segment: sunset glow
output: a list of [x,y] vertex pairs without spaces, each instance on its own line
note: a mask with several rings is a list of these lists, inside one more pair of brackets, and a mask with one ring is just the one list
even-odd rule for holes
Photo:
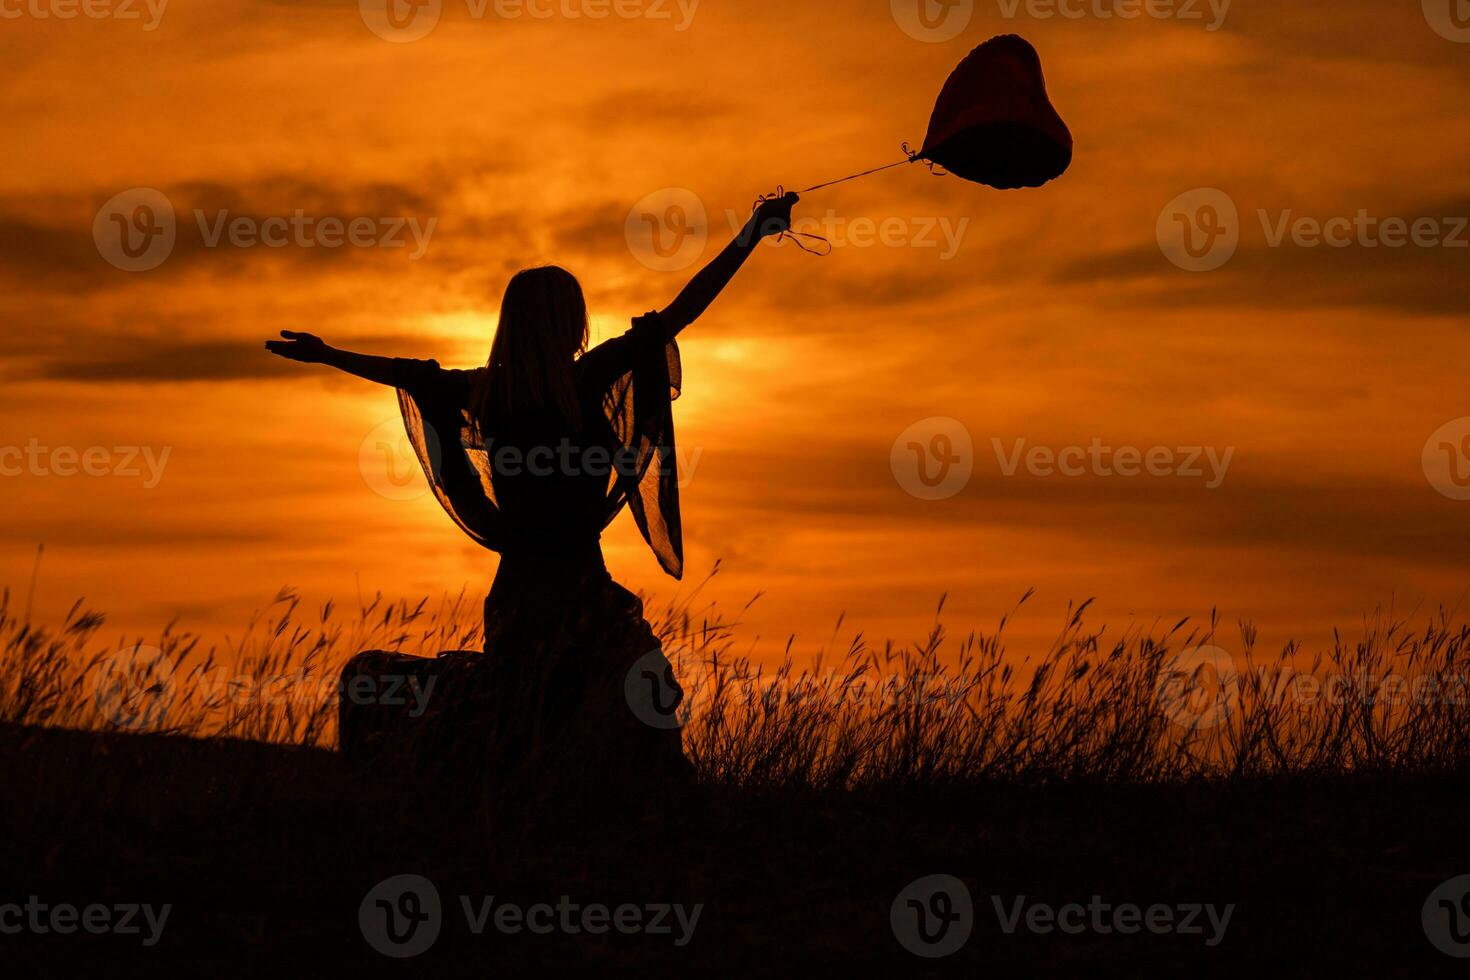
[[[1033,585],[1038,596],[1010,630],[1019,652],[1046,645],[1070,602],[1097,596],[1094,616],[1119,628],[1188,618],[1256,621],[1266,650],[1295,637],[1314,645],[1390,602],[1403,612],[1462,600],[1470,535],[1470,503],[1438,490],[1432,465],[1442,427],[1470,415],[1465,159],[1470,47],[1443,37],[1412,2],[1235,3],[1203,20],[1033,17],[1027,5],[980,3],[951,39],[915,38],[887,0],[835,4],[763,0],[631,3],[638,16],[541,16],[449,2],[427,36],[402,43],[375,35],[357,2],[171,1],[156,18],[36,17],[12,3],[0,28],[5,168],[0,172],[5,448],[37,447],[0,480],[0,581],[23,593],[44,543],[35,609],[56,618],[81,595],[119,631],[154,632],[165,623],[223,636],[288,584],[313,601],[487,590],[496,559],[459,534],[418,481],[400,493],[405,458],[392,392],[269,357],[260,344],[282,328],[311,331],[340,346],[467,367],[484,363],[504,282],[520,267],[555,261],[580,277],[592,308],[594,343],[670,300],[766,191],[803,187],[901,158],[900,142],[921,140],[936,92],[962,55],[994,33],[1023,33],[1041,51],[1051,96],[1077,140],[1071,172],[1041,190],[999,192],[910,166],[810,194],[797,206],[798,228],[832,240],[828,258],[768,243],[682,342],[685,392],[677,405],[688,573],[682,586],[662,574],[625,514],[603,538],[610,570],[626,586],[665,595],[723,569],[702,595],[733,611],[764,592],[743,618],[756,649],[816,651],[845,612],[844,632],[908,642],[927,632],[942,594],[950,630],[989,629]],[[177,242],[156,268],[131,272],[109,263],[94,240],[94,222],[110,198],[138,187],[160,191],[176,214]],[[1171,263],[1158,239],[1171,201],[1197,188],[1218,190],[1238,209],[1239,248],[1216,269],[1190,272]],[[929,418],[958,419],[973,440],[972,476],[947,500],[908,493],[890,460],[900,434]],[[662,193],[703,208],[690,261],[664,270],[629,238],[630,210]],[[314,229],[276,245],[230,241],[228,221],[302,215]],[[372,244],[326,244],[325,219],[370,219]],[[1027,454],[1037,447],[1080,464],[1074,476]]]

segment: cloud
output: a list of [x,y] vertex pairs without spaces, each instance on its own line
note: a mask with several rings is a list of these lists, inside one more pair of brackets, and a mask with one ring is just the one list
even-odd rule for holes
[[[1397,215],[1411,226],[1417,218],[1436,218],[1441,236],[1457,238],[1458,246],[1417,247],[1410,242],[1400,247],[1368,247],[1356,241],[1342,248],[1322,243],[1307,248],[1293,242],[1289,231],[1278,247],[1271,247],[1261,226],[1263,220],[1276,231],[1284,212],[1268,211],[1263,219],[1257,210],[1241,207],[1242,235],[1251,237],[1223,267],[1210,273],[1187,273],[1173,268],[1154,242],[1072,260],[1053,277],[1056,282],[1071,285],[1109,285],[1117,288],[1110,301],[1116,305],[1148,307],[1198,307],[1276,309],[1377,308],[1408,315],[1460,315],[1470,311],[1470,198],[1459,198],[1388,210],[1368,210],[1380,219]],[[1292,213],[1291,220],[1308,216],[1320,221],[1330,217]],[[1357,208],[1343,210],[1342,217],[1352,219]]]
[[[273,355],[263,348],[263,340],[179,340],[168,338],[137,337],[76,346],[59,355],[46,358],[27,377],[49,380],[111,383],[229,381],[301,376],[302,365]],[[334,345],[364,353],[392,356],[409,350],[414,356],[431,357],[454,348],[448,339],[396,336],[334,338]]]
[[[63,289],[84,292],[147,286],[198,272],[229,279],[260,262],[315,269],[324,265],[399,261],[419,249],[413,226],[396,224],[396,219],[414,219],[431,253],[445,204],[406,185],[380,182],[340,185],[289,176],[272,175],[248,182],[194,181],[159,187],[173,207],[178,238],[163,264],[145,274],[125,272],[109,264],[98,251],[91,228],[94,216],[119,189],[99,189],[85,196],[35,199],[13,196],[0,200],[0,275],[20,289]],[[346,223],[362,217],[374,221],[374,233],[404,243],[401,247],[328,246],[318,242],[319,222],[330,218]],[[280,232],[288,236],[285,248],[258,244],[243,248],[230,244],[229,226],[242,219],[256,229],[267,219],[287,222]]]
[[[975,472],[961,494],[942,502],[920,501],[904,492],[889,470],[889,446],[869,442],[811,439],[770,440],[775,451],[712,450],[702,456],[690,485],[704,507],[714,513],[739,511],[741,524],[808,528],[867,527],[916,535],[966,535],[990,528],[1036,534],[1057,532],[1131,549],[1186,554],[1193,549],[1230,548],[1254,552],[1396,560],[1455,567],[1470,548],[1470,526],[1449,520],[1457,505],[1439,497],[1422,476],[1417,455],[1397,467],[1351,472],[1302,472],[1298,459],[1237,447],[1222,484],[1207,490],[1203,478],[1136,476],[1002,474],[989,438],[975,439]],[[750,493],[750,474],[784,474],[761,483],[759,493]]]

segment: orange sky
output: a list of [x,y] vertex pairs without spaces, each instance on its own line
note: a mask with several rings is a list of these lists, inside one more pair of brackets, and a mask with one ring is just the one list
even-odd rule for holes
[[[1447,238],[1470,208],[1465,182],[1470,46],[1441,35],[1417,2],[1236,0],[1213,31],[1205,19],[1097,17],[1113,0],[1073,0],[1081,18],[1038,17],[1007,1],[930,7],[943,40],[917,38],[907,1],[623,0],[624,17],[593,18],[599,0],[546,0],[531,13],[448,0],[425,38],[397,44],[372,33],[356,1],[170,0],[157,17],[38,17],[54,0],[0,0],[0,125],[8,163],[0,173],[3,447],[147,447],[162,474],[61,476],[29,465],[0,478],[0,582],[25,589],[37,541],[47,544],[37,610],[57,616],[80,594],[122,628],[153,630],[172,616],[206,633],[234,629],[287,583],[314,600],[368,589],[405,596],[488,587],[495,560],[459,534],[428,496],[374,490],[375,430],[397,416],[390,392],[268,357],[259,344],[281,327],[311,330],[340,345],[467,366],[484,360],[506,277],[522,266],[555,260],[583,279],[600,339],[671,299],[695,268],[652,269],[624,224],[636,202],[671,187],[706,208],[710,257],[757,192],[812,184],[898,158],[901,140],[919,142],[943,78],[972,46],[997,32],[1022,32],[1041,50],[1053,99],[1077,138],[1072,171],[1045,190],[1003,193],[910,167],[810,195],[797,213],[840,245],[825,260],[766,245],[684,342],[685,394],[675,411],[683,458],[687,582],[724,559],[711,596],[735,607],[764,590],[748,621],[770,650],[792,631],[807,651],[827,641],[838,613],[871,637],[919,638],[944,591],[952,630],[990,626],[1030,586],[1039,593],[1012,646],[1049,639],[1068,600],[1097,596],[1098,618],[1116,625],[1209,614],[1257,620],[1265,647],[1352,627],[1377,604],[1457,603],[1465,590],[1470,505],[1435,491],[1420,457],[1436,429],[1469,415],[1466,247],[1271,244],[1282,218],[1434,218]],[[406,248],[209,245],[195,218],[290,216],[413,220],[432,229],[421,257]],[[1234,450],[1223,479],[1004,471],[1018,439],[1026,446]],[[162,191],[179,218],[174,250],[152,271],[124,272],[105,261],[93,238],[94,217],[113,196],[139,186]],[[1238,209],[1239,250],[1214,272],[1176,269],[1155,237],[1166,204],[1199,187],[1221,189]],[[933,416],[959,419],[973,440],[972,476],[952,498],[926,501],[905,492],[889,463],[899,433]],[[633,588],[672,589],[624,515],[604,541],[613,575]]]

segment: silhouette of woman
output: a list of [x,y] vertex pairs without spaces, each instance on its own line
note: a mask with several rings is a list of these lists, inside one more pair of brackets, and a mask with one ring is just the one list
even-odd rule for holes
[[[411,753],[504,772],[523,768],[541,776],[574,763],[578,781],[595,772],[663,779],[689,772],[678,729],[630,708],[626,694],[645,679],[665,687],[655,710],[672,715],[682,696],[637,597],[611,581],[601,553],[600,533],[626,504],[663,568],[676,579],[682,575],[682,544],[671,408],[681,383],[677,335],[709,307],[764,237],[788,230],[795,193],[762,203],[728,246],[694,277],[666,309],[637,318],[628,332],[587,351],[588,316],[580,284],[568,271],[551,265],[517,272],[505,290],[489,361],[477,370],[445,370],[437,362],[372,356],[333,348],[311,334],[287,331],[265,347],[283,358],[328,366],[396,389],[409,436],[437,499],[464,532],[502,557],[485,604],[485,647],[482,653],[451,652],[433,660],[374,651],[357,655],[343,671],[339,712],[341,749],[349,758],[370,759],[412,743]],[[386,691],[413,689],[412,680],[429,701],[413,710],[388,711]]]

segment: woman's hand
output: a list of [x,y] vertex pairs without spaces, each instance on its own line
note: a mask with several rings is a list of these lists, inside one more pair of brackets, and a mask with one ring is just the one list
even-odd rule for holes
[[791,212],[793,205],[799,201],[799,195],[794,192],[789,192],[781,196],[767,200],[760,204],[753,216],[754,227],[759,237],[767,237],[780,234],[790,229],[792,220]]
[[324,363],[331,348],[317,336],[307,333],[282,330],[281,335],[285,340],[266,341],[265,345],[266,349],[279,356],[306,363]]

